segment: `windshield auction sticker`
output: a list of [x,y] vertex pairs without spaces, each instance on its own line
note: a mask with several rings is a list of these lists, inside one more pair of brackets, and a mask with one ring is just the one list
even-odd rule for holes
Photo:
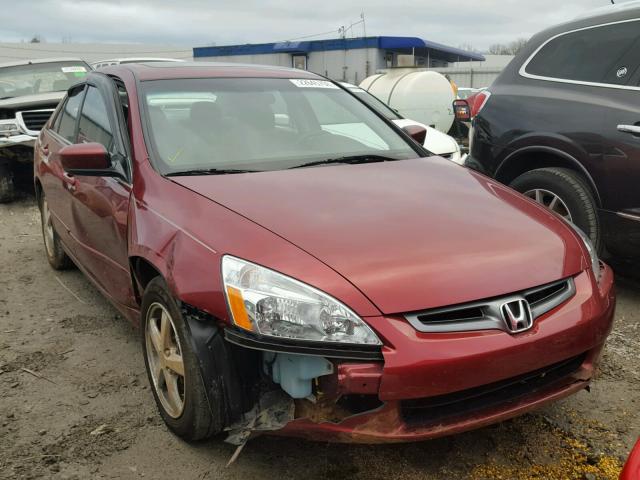
[[65,73],[86,73],[86,68],[82,66],[67,66],[65,67],[61,67],[62,72]]
[[289,79],[293,84],[300,88],[322,88],[339,89],[339,87],[329,81],[324,80],[304,79]]

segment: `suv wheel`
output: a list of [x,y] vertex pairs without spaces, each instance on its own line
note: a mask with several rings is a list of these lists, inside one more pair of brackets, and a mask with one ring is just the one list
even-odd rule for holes
[[561,168],[543,168],[526,172],[511,182],[511,187],[538,202],[574,224],[586,233],[592,241],[597,251],[600,251],[600,240],[601,234],[596,204],[590,189],[582,177],[572,170]]
[[43,192],[40,198],[40,207],[42,231],[47,259],[52,268],[56,270],[64,270],[72,268],[74,265],[72,261],[65,252],[53,225],[51,214],[47,200]]
[[12,201],[15,197],[16,193],[15,185],[12,172],[8,165],[0,164],[0,203],[7,203]]
[[157,405],[166,424],[175,434],[187,440],[198,440],[207,438],[221,431],[223,427],[223,413],[222,405],[209,405],[199,367],[199,361],[192,347],[191,337],[186,323],[175,300],[171,296],[165,283],[160,276],[150,281],[144,292],[141,312],[142,316],[141,335],[146,367],[149,379]]

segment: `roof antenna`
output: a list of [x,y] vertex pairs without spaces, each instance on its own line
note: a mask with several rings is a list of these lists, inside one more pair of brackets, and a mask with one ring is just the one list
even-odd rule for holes
[[611,4],[615,4],[615,1],[613,0],[611,0]]

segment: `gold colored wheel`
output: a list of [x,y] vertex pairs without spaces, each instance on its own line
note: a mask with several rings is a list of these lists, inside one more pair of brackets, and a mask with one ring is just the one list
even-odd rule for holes
[[145,333],[147,359],[154,387],[161,404],[167,414],[173,418],[181,417],[185,404],[185,369],[180,342],[173,320],[167,309],[162,304],[155,302],[148,308]]

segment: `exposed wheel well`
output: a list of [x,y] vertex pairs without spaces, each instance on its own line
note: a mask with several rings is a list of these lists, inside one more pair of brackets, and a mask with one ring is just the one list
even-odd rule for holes
[[149,283],[154,277],[162,276],[160,272],[149,262],[145,259],[141,257],[130,257],[130,266],[134,281],[133,283],[135,294],[139,301],[142,299],[142,294]]
[[526,172],[541,168],[548,168],[553,167],[569,169],[582,176],[590,188],[598,206],[601,205],[599,193],[591,177],[576,161],[562,155],[551,152],[541,151],[527,151],[508,158],[499,168],[496,175],[496,179],[507,186],[516,178]]

